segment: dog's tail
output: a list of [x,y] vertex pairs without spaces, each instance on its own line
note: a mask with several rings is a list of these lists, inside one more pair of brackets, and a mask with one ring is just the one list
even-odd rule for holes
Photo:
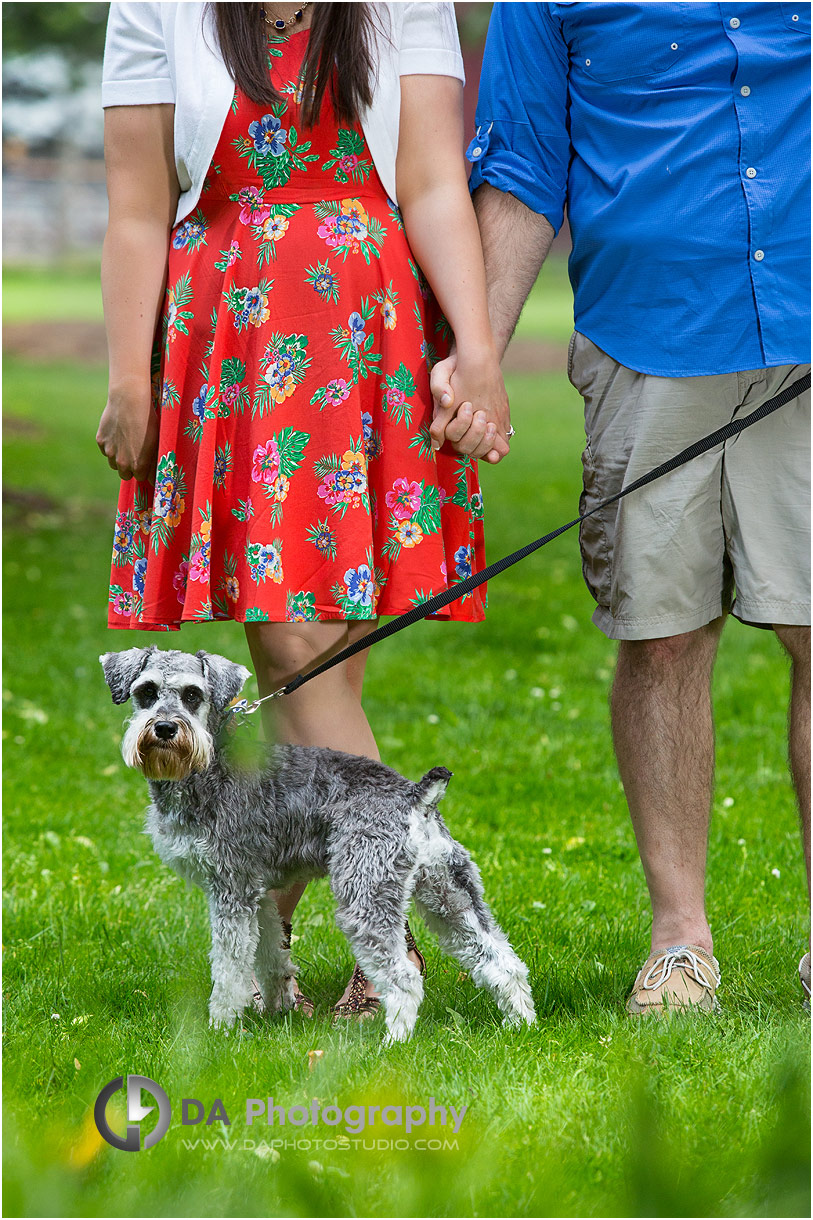
[[445,793],[453,773],[446,768],[440,766],[431,769],[415,786],[418,803],[427,811],[435,808]]

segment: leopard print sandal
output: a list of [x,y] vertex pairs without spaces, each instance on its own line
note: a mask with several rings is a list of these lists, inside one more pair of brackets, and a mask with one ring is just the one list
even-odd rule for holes
[[[295,991],[293,1011],[301,1012],[306,1018],[312,1018],[314,1013],[314,1003],[310,998],[304,995],[295,982]],[[261,1014],[266,1011],[264,1001],[256,979],[253,975],[252,978],[254,988],[252,996],[252,1007]],[[290,950],[292,934],[292,924],[283,920],[282,924],[283,936],[283,948]]]
[[[357,963],[351,976],[350,989],[347,999],[333,1006],[333,1022],[343,1019],[365,1020],[374,1017],[381,1007],[380,998],[366,995],[368,980]],[[419,969],[422,976],[426,975],[426,962],[416,943],[408,922],[405,922],[405,943],[407,952],[413,952],[419,957]]]

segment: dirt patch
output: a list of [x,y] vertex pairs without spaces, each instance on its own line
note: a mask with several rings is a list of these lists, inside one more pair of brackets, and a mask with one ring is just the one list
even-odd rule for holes
[[44,529],[63,529],[68,525],[76,526],[87,520],[111,520],[111,504],[106,502],[86,501],[76,497],[70,497],[63,500],[54,499],[42,490],[4,486],[2,492],[3,524],[6,529],[23,529],[29,531]]
[[19,357],[33,363],[76,362],[86,364],[105,364],[107,360],[107,346],[103,323],[87,321],[48,321],[42,322],[8,322],[3,325],[3,348],[5,353]]
[[[107,361],[107,349],[104,328],[101,323],[82,321],[50,321],[45,324],[38,322],[18,322],[5,324],[3,330],[3,344],[5,352],[35,363],[74,361],[82,363],[103,364]],[[511,342],[503,362],[503,368],[507,373],[534,374],[566,371],[567,345],[558,343],[518,338]]]
[[516,338],[511,341],[503,360],[502,367],[504,372],[521,374],[558,373],[566,373],[568,344],[564,343],[555,343],[538,340]]
[[5,439],[20,438],[35,440],[45,436],[45,431],[36,421],[25,418],[4,414],[2,424]]
[[2,493],[2,500],[3,508],[26,514],[55,512],[59,508],[57,501],[42,492],[30,491],[14,488],[4,487]]

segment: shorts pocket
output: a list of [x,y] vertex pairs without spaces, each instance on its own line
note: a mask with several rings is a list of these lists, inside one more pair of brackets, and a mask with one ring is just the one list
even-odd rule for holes
[[[613,504],[589,517],[580,523],[579,536],[583,577],[590,593],[599,606],[610,607],[612,589],[611,538],[611,524],[615,517],[617,505]],[[600,481],[589,440],[582,454],[583,476],[583,488],[579,504],[580,516],[597,506],[605,497]]]
[[573,357],[575,344],[577,336],[577,332],[574,331],[570,338],[567,355],[567,375],[572,384]]

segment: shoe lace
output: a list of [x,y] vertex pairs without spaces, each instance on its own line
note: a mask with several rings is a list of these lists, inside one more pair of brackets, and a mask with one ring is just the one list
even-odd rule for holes
[[688,947],[673,947],[659,954],[646,973],[642,981],[643,989],[653,990],[667,982],[676,968],[688,971],[699,985],[710,990],[716,988],[720,981],[719,973]]

